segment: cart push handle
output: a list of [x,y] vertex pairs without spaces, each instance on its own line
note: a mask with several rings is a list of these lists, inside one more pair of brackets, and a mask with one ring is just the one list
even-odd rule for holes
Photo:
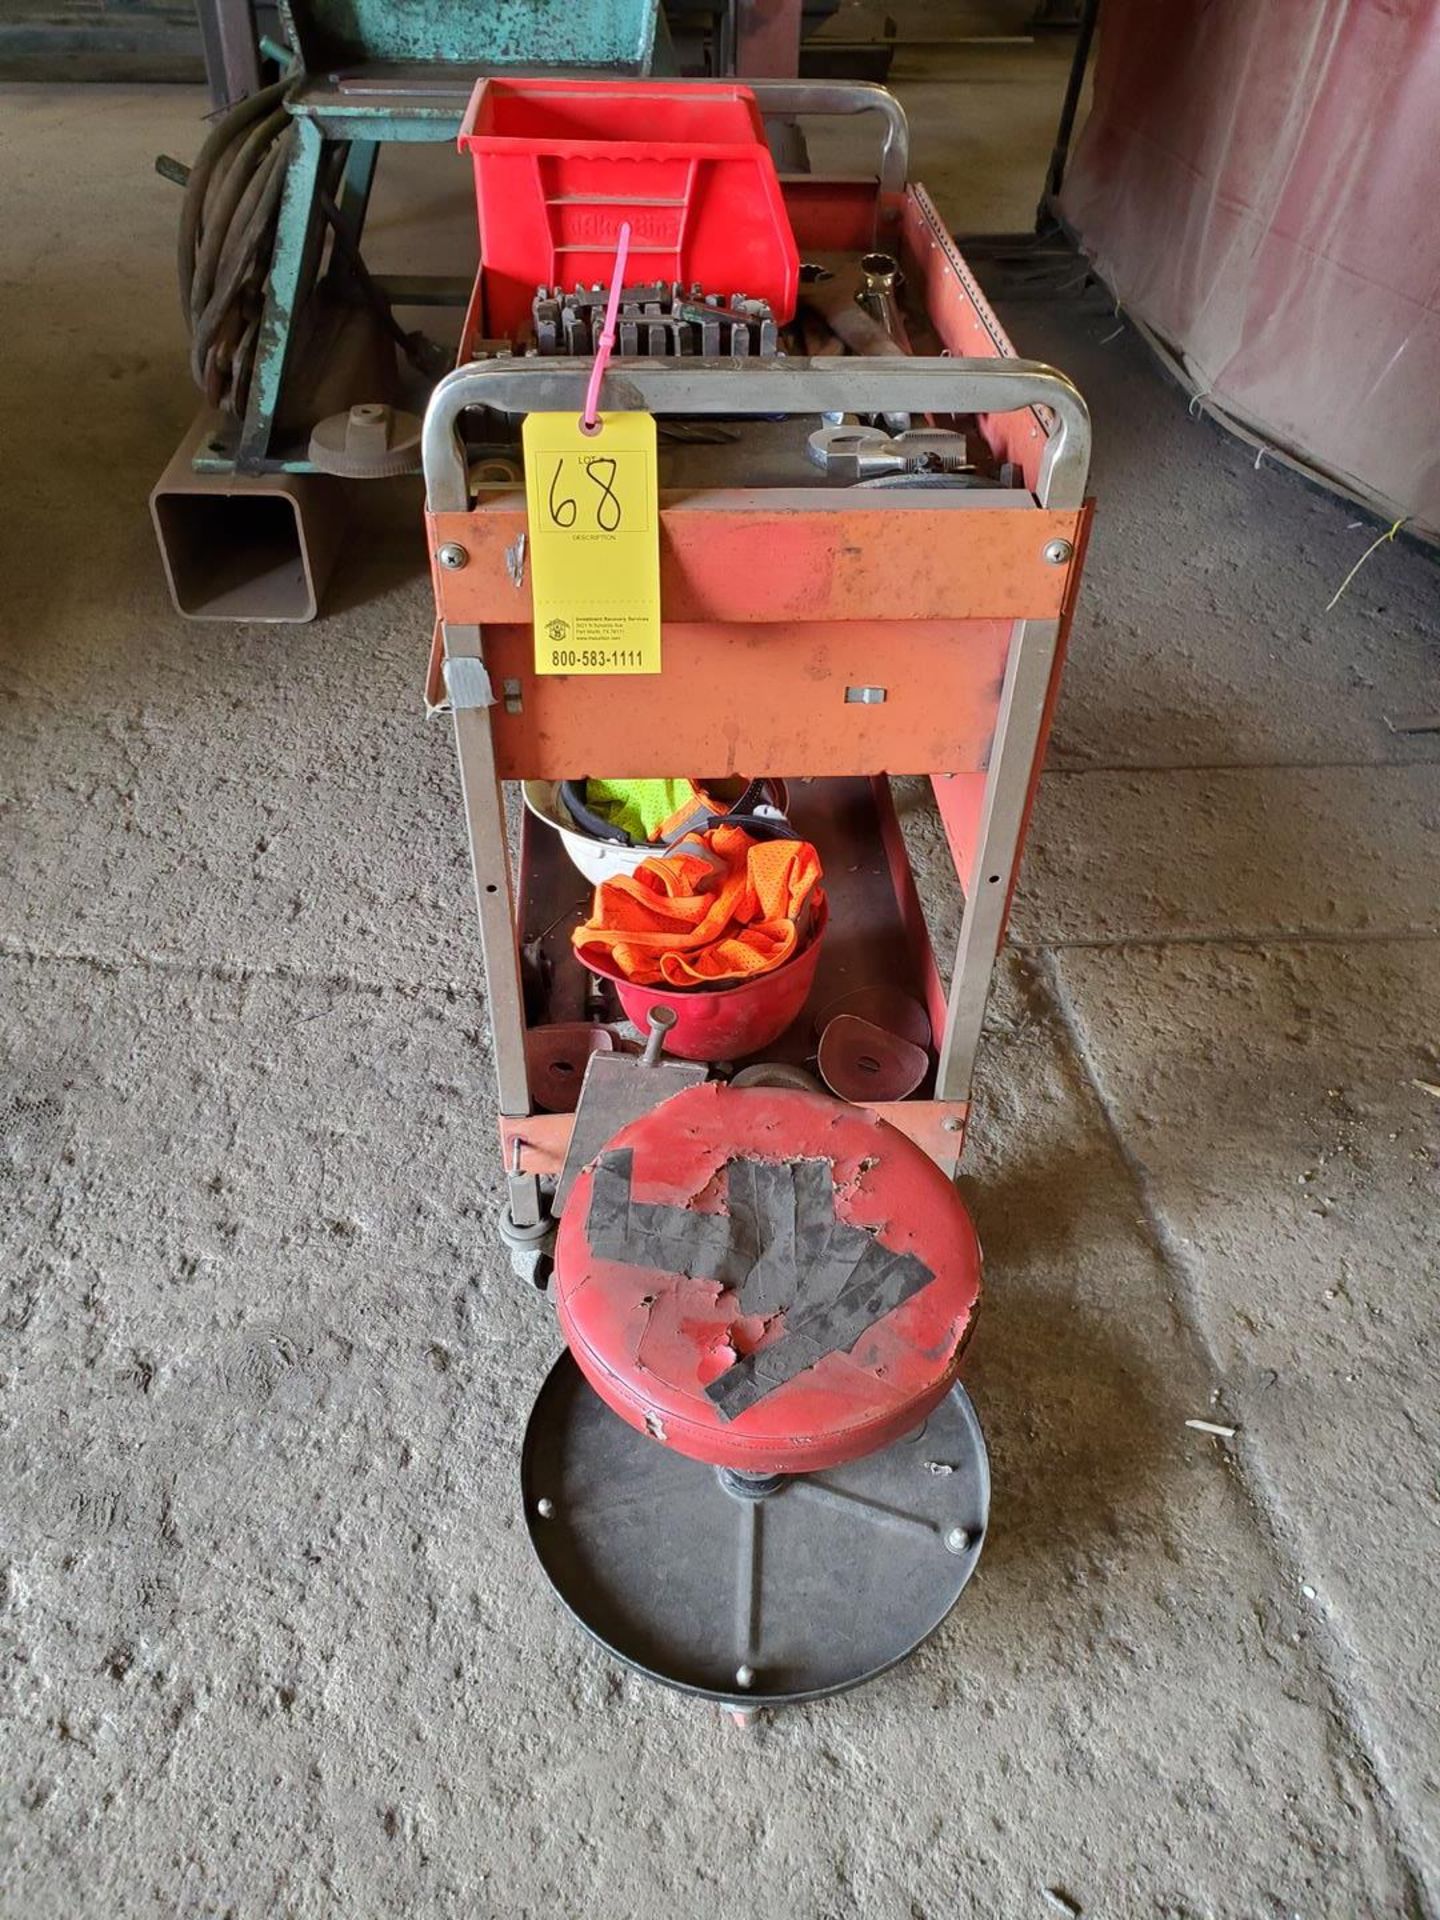
[[[789,358],[773,360],[631,359],[609,365],[605,393],[607,412],[646,411],[663,416],[795,416],[830,413],[994,414],[1031,409],[1050,411],[1036,497],[1041,507],[1074,512],[1084,505],[1092,440],[1087,404],[1066,375],[1041,363],[1022,360],[899,356],[892,358]],[[422,458],[428,508],[432,513],[465,512],[471,506],[459,424],[464,412],[482,407],[513,417],[535,412],[583,412],[590,372],[589,362],[564,357],[493,360],[456,369],[441,380],[432,394],[423,427]]]

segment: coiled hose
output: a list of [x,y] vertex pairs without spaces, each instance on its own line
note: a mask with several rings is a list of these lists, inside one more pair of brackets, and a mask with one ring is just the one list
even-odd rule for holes
[[283,106],[288,78],[250,95],[225,115],[210,132],[188,176],[179,229],[177,263],[182,311],[191,337],[190,372],[211,405],[238,417],[245,411],[281,194],[294,137],[293,122]]

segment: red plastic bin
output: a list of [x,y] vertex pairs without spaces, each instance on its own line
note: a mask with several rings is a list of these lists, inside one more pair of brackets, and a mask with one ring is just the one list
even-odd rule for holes
[[633,228],[626,283],[679,282],[724,297],[736,294],[767,300],[782,323],[794,313],[799,275],[798,253],[754,94],[742,85],[715,83],[506,78],[483,79],[475,88],[459,136],[460,149],[473,154],[480,227],[486,329],[492,336],[516,338],[527,330],[536,287],[609,284],[620,222]]

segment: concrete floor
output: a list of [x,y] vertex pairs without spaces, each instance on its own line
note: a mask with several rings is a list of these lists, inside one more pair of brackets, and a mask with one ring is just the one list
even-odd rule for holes
[[[547,1309],[518,1291],[497,1251],[488,1045],[449,740],[419,713],[430,605],[412,525],[353,554],[338,612],[307,630],[201,629],[170,614],[144,500],[190,413],[172,274],[175,197],[148,162],[198,145],[198,95],[36,90],[5,97],[2,418],[6,427],[0,1047],[5,1085],[0,1629],[5,1647],[0,1909],[9,1920],[125,1916],[714,1915],[1341,1920],[1440,1912],[1436,1159],[1440,1099],[1440,740],[1392,735],[1383,716],[1438,705],[1436,564],[1399,544],[1378,551],[1333,612],[1325,604],[1373,529],[1194,419],[1122,322],[1076,293],[1007,310],[1020,349],[1066,367],[1093,403],[1099,519],[1059,725],[990,1030],[966,1182],[987,1245],[989,1292],[968,1377],[993,1450],[994,1528],[979,1574],[950,1623],[908,1666],[867,1691],[740,1736],[593,1652],[543,1589],[515,1511],[516,1450],[531,1396],[558,1344]],[[1053,54],[913,89],[919,160],[961,227],[1025,224],[1048,138]],[[465,203],[437,153],[432,211]],[[912,813],[911,834],[940,863],[933,821]]]

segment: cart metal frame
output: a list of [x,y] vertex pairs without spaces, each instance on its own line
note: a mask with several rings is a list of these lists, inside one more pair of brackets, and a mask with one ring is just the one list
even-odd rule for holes
[[[481,409],[508,428],[528,411],[581,409],[589,364],[566,359],[502,358],[459,367],[437,386],[425,422],[423,459],[437,620],[428,694],[453,715],[488,989],[511,1229],[535,1233],[545,1224],[541,1179],[562,1165],[572,1116],[534,1111],[527,1078],[520,942],[552,939],[555,959],[568,960],[568,935],[545,924],[565,894],[550,836],[524,823],[518,881],[508,847],[503,781],[572,777],[586,770],[639,775],[687,769],[781,773],[805,790],[796,823],[822,845],[835,925],[850,925],[849,946],[838,951],[831,991],[901,972],[928,1004],[939,1052],[933,1077],[916,1098],[878,1108],[953,1175],[960,1156],[990,980],[1004,934],[1058,687],[1088,534],[1089,419],[1083,398],[1061,372],[1017,357],[922,188],[907,185],[903,113],[882,89],[785,86],[793,112],[877,108],[887,117],[887,160],[878,179],[786,179],[786,200],[803,258],[882,246],[896,254],[924,311],[927,352],[896,359],[613,360],[601,402],[606,411],[645,409],[667,419],[906,412],[942,423],[973,415],[992,453],[1021,476],[1015,487],[898,492],[816,484],[661,490],[662,674],[604,681],[533,674],[523,490],[470,484],[461,423]],[[940,977],[889,787],[890,774],[929,774],[965,904],[948,989]],[[814,1050],[799,1034],[791,1058]]]

